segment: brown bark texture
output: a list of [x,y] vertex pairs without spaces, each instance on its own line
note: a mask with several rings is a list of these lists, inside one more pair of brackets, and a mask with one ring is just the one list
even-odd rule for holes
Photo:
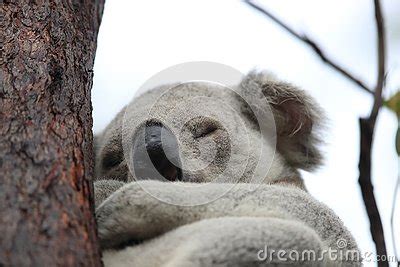
[[0,260],[0,266],[97,266],[101,264],[92,205],[92,184],[91,180],[93,169],[91,97],[93,67],[97,36],[103,8],[104,0],[75,0],[34,1],[20,0],[12,1],[0,0]]

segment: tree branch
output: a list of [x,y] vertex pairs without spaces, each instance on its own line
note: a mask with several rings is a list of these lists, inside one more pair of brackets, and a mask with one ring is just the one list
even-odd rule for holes
[[249,0],[244,0],[245,3],[262,13],[284,29],[293,36],[313,49],[315,53],[319,56],[322,61],[340,73],[351,81],[356,84],[362,89],[371,94],[375,94],[366,84],[356,77],[343,67],[342,67],[327,56],[326,54],[315,41],[311,40],[307,35],[298,33],[271,13],[265,9],[256,4]]
[[[374,194],[374,190],[371,178],[371,159],[374,130],[378,114],[382,105],[382,92],[384,87],[385,75],[385,39],[384,22],[381,10],[381,6],[379,0],[374,0],[374,4],[375,18],[377,30],[377,49],[378,61],[377,74],[378,76],[374,94],[374,101],[369,118],[360,118],[360,151],[359,172],[360,170],[359,182],[364,202],[370,223],[370,230],[374,243],[375,243],[377,255],[384,256],[388,259],[383,228],[379,210],[377,206]],[[379,266],[388,266],[388,261],[379,262]]]
[[[358,180],[362,195],[364,204],[366,209],[370,224],[370,232],[376,248],[376,253],[382,257],[383,255],[387,257],[387,253],[384,234],[383,227],[379,211],[374,194],[374,187],[371,180],[371,156],[374,130],[374,126],[368,118],[359,118],[360,134],[360,148],[359,171],[359,178]],[[378,266],[388,266],[388,261],[380,261]]]
[[386,71],[385,66],[386,56],[385,37],[384,20],[382,14],[380,2],[379,0],[374,0],[375,12],[375,18],[377,30],[377,41],[378,67],[377,71],[378,75],[377,82],[375,89],[374,98],[374,102],[372,110],[370,115],[370,119],[375,122],[377,116],[380,108],[382,105],[382,93],[384,86]]

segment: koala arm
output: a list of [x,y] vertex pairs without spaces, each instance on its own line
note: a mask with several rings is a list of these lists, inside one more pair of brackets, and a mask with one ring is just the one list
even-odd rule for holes
[[270,266],[269,262],[273,266],[316,266],[315,262],[310,264],[301,261],[301,259],[293,261],[284,260],[283,264],[275,255],[267,256],[269,251],[277,251],[281,250],[290,251],[303,251],[307,250],[318,251],[322,249],[324,245],[316,233],[310,228],[297,221],[260,217],[223,217],[202,220],[176,228],[158,237],[121,250],[103,250],[103,261],[106,266],[139,266],[143,267],[158,266],[180,267],[189,266]]
[[[101,246],[105,248],[112,248],[129,241],[144,241],[161,235],[181,226],[207,219],[223,217],[255,217],[274,218],[297,222],[313,230],[327,247],[335,248],[338,239],[345,239],[347,243],[346,249],[357,249],[355,242],[340,220],[329,208],[315,200],[307,193],[299,189],[286,186],[272,185],[238,184],[234,185],[228,184],[209,184],[203,187],[198,187],[199,195],[185,194],[185,185],[178,183],[168,183],[153,181],[144,181],[128,183],[115,192],[96,209],[96,216]],[[172,203],[189,203],[191,198],[203,198],[204,202],[215,199],[215,196],[221,196],[216,200],[203,205],[191,206],[181,206],[164,203],[150,195],[148,191],[152,192]],[[226,186],[234,186],[227,193]]]
[[[149,239],[169,231],[183,225],[204,219],[225,216],[233,214],[237,216],[252,214],[260,211],[256,209],[253,213],[249,202],[246,210],[242,210],[246,203],[239,206],[239,200],[245,193],[250,194],[253,186],[245,185],[250,189],[246,193],[242,187],[242,195],[234,196],[231,194],[223,196],[216,201],[203,205],[192,206],[172,205],[159,200],[152,196],[156,195],[162,199],[168,198],[169,202],[180,204],[186,202],[194,196],[186,194],[185,187],[187,183],[183,184],[177,183],[167,183],[151,181],[143,181],[139,182],[134,182],[126,185],[114,193],[99,206],[96,210],[96,217],[99,227],[98,229],[102,247],[107,248],[116,246],[129,240],[141,241]],[[196,199],[202,202],[207,202],[224,193],[228,184],[213,184],[205,189],[200,187]],[[153,195],[150,195],[148,191],[152,191]],[[263,210],[263,215],[267,212]],[[259,205],[252,205],[255,207]]]

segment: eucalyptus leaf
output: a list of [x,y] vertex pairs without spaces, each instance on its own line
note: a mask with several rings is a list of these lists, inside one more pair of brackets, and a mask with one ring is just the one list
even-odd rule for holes
[[386,101],[385,101],[384,105],[394,112],[395,112],[398,118],[400,118],[400,91],[399,91],[392,96]]

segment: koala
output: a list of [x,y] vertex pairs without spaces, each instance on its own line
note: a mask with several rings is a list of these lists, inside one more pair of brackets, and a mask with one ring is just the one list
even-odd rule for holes
[[[322,109],[306,92],[265,72],[252,71],[244,77],[239,84],[227,88],[223,85],[200,82],[178,83],[158,86],[136,98],[119,112],[109,125],[95,139],[95,202],[100,242],[103,252],[103,260],[106,266],[279,266],[288,264],[310,266],[360,266],[362,260],[354,238],[330,208],[314,199],[306,190],[299,170],[312,171],[322,163],[320,132],[324,121]],[[301,257],[302,252],[317,253],[317,258]],[[287,257],[290,252],[299,253],[299,257]],[[335,256],[330,255],[327,251],[333,251]]]

